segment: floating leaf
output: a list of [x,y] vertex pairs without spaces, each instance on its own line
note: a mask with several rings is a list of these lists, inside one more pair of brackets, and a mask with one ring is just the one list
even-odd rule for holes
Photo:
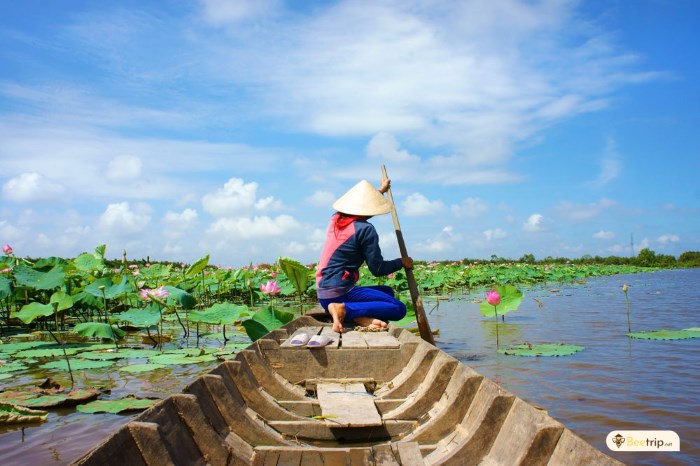
[[8,363],[0,364],[0,373],[6,373],[19,371],[24,370],[28,368],[29,367],[25,365],[18,362],[12,362]]
[[90,401],[97,399],[102,393],[95,389],[77,389],[66,393],[59,393],[47,394],[28,399],[21,404],[30,408],[43,408],[43,409],[72,407]]
[[0,403],[0,425],[17,424],[22,423],[41,422],[46,421],[49,412],[30,409],[8,403]]
[[310,280],[309,279],[309,270],[301,263],[293,259],[286,257],[279,257],[279,263],[281,268],[299,294],[304,294],[308,288]]
[[140,411],[147,409],[160,400],[148,399],[141,399],[133,397],[124,397],[126,398],[115,400],[99,400],[83,405],[78,406],[77,409],[79,412],[92,414],[99,413],[108,413],[117,414],[125,412]]
[[[112,361],[95,361],[75,358],[77,359],[71,359],[70,364],[71,370],[77,370],[94,369],[108,367],[114,364]],[[46,369],[50,369],[69,370],[67,361],[63,360],[58,360],[43,364],[39,367]]]
[[211,355],[193,356],[189,356],[178,354],[163,353],[158,355],[152,356],[149,360],[152,364],[173,365],[181,365],[216,361],[215,357]]
[[142,364],[134,364],[127,366],[119,368],[119,371],[124,372],[135,373],[146,372],[164,368],[168,366],[163,364],[145,363]]
[[128,359],[146,358],[153,355],[153,350],[145,349],[140,349],[122,348],[117,351],[113,350],[115,346],[111,345],[111,350],[104,351],[92,351],[79,353],[76,357],[92,360],[105,360]]
[[119,338],[125,335],[125,332],[114,325],[104,324],[106,323],[90,322],[77,324],[74,328],[73,332],[80,335],[88,337],[97,337],[110,339]]
[[636,339],[659,340],[674,340],[683,339],[700,338],[700,328],[687,328],[689,329],[675,330],[657,330],[645,332],[629,333],[628,336]]
[[511,346],[507,348],[498,350],[499,353],[511,355],[535,357],[546,356],[563,356],[570,355],[583,350],[585,348],[581,346],[558,343],[547,343],[532,345],[534,344],[525,343],[524,344]]
[[[36,349],[32,349],[24,350],[16,352],[14,356],[17,358],[45,358],[64,357],[64,349],[60,347],[53,347]],[[80,349],[72,347],[66,347],[65,350],[65,354],[70,355],[76,354]]]

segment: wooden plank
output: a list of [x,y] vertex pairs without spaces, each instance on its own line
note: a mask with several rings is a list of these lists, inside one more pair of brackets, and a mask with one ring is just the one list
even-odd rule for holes
[[400,343],[395,337],[391,335],[387,332],[381,332],[360,332],[363,336],[367,342],[367,346],[371,349],[384,348],[400,348]]
[[372,447],[374,458],[375,464],[379,465],[388,466],[399,466],[400,464],[396,459],[393,453],[391,446],[387,444],[382,444],[380,445],[376,445]]
[[303,327],[299,328],[295,331],[293,335],[286,339],[280,346],[282,348],[290,348],[295,349],[300,348],[304,348],[306,347],[295,347],[290,345],[292,338],[296,335],[304,333],[312,336],[318,334],[321,329],[320,325],[313,327]]
[[421,452],[419,444],[416,442],[397,442],[396,445],[400,459],[400,463],[404,466],[421,466],[425,464]]
[[341,335],[341,349],[366,349],[368,346],[366,340],[361,332],[353,331],[349,331]]
[[317,395],[323,416],[327,416],[326,423],[327,427],[362,427],[382,425],[382,419],[374,403],[374,397],[365,391],[364,383],[324,383],[317,385]]

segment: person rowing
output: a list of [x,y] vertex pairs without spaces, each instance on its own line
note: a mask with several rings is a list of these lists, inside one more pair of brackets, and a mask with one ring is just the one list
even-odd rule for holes
[[336,211],[330,219],[325,244],[316,270],[316,284],[319,303],[331,317],[333,322],[333,331],[340,333],[345,332],[344,322],[351,322],[371,330],[382,330],[388,326],[388,322],[402,319],[406,314],[406,306],[395,297],[394,290],[388,286],[356,286],[361,266],[366,263],[371,273],[377,277],[386,276],[403,268],[413,269],[413,260],[409,257],[399,258],[387,261],[383,259],[376,228],[367,220],[374,216],[390,213],[393,208],[383,195],[390,189],[390,179],[385,179],[378,190],[367,181],[363,179],[337,200],[332,206]]

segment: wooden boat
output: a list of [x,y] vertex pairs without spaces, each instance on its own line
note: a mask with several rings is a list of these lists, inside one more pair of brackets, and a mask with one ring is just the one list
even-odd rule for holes
[[[260,339],[228,361],[193,381],[182,393],[173,395],[141,414],[73,464],[82,465],[126,464],[131,465],[240,465],[312,465],[316,464],[363,465],[483,464],[488,465],[612,465],[621,463],[602,453],[554,419],[403,328],[390,327],[388,332],[358,332],[336,333],[319,316],[305,315]],[[291,347],[291,337],[300,333],[327,335],[335,340],[323,348]]]

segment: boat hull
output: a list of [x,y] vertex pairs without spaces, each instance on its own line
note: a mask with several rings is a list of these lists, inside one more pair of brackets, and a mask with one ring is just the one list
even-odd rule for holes
[[[331,332],[330,324],[318,316],[305,315],[274,331],[188,385],[182,393],[173,395],[137,417],[77,461],[75,465],[247,464],[306,464],[507,465],[614,465],[622,464],[593,447],[559,422],[403,328],[391,327],[388,332],[348,332],[342,335]],[[291,347],[292,336],[301,333],[328,335],[334,341],[323,348]]]

